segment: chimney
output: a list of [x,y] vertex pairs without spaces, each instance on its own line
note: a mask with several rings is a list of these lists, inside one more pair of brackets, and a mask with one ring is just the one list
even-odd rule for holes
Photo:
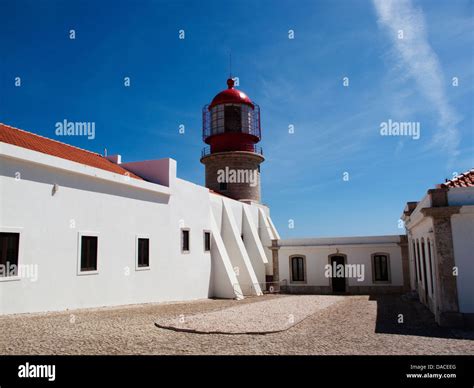
[[106,156],[106,159],[110,161],[115,164],[121,164],[121,155],[112,155],[110,156]]

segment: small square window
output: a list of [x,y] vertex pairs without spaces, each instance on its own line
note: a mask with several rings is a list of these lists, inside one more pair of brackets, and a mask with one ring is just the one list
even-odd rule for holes
[[211,250],[211,233],[207,231],[205,231],[204,234],[204,251],[208,252],[209,251]]

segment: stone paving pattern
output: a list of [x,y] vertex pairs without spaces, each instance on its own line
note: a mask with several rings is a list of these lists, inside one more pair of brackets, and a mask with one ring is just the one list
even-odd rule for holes
[[155,322],[158,327],[181,331],[206,334],[214,333],[227,334],[265,334],[279,332],[289,329],[320,310],[343,300],[344,296],[331,296],[301,295],[282,298],[265,300],[254,303],[248,303],[210,312],[188,316],[170,317],[162,317]]
[[[373,296],[344,296],[343,300],[318,311],[298,324],[285,331],[273,334],[259,335],[199,334],[173,331],[156,327],[155,321],[164,317],[184,317],[267,300],[278,302],[280,298],[290,298],[283,295],[270,295],[257,298],[247,298],[241,301],[227,300],[205,300],[182,303],[151,304],[40,314],[26,314],[0,317],[0,354],[203,354],[266,354],[270,355],[295,354],[333,355],[342,354],[413,354],[426,355],[449,354],[474,354],[474,331],[439,328],[434,322],[432,314],[418,302],[395,295]],[[403,314],[404,324],[397,323],[398,314]],[[324,300],[325,296],[317,296]]]

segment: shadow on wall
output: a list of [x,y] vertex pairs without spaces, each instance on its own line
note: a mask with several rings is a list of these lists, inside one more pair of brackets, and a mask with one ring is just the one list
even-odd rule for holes
[[[371,294],[368,300],[377,302],[377,314],[375,330],[376,333],[407,335],[453,339],[467,339],[474,340],[474,330],[454,329],[446,328],[438,326],[433,315],[429,309],[417,300],[406,296],[397,294],[393,295]],[[398,314],[403,314],[403,323],[399,323],[400,315]]]
[[[149,202],[165,204],[169,203],[169,195],[162,194],[140,189],[124,184],[104,181],[100,179],[95,179],[90,177],[72,173],[57,169],[35,165],[31,165],[26,162],[18,160],[12,161],[8,159],[2,159],[0,167],[0,175],[11,178],[15,177],[16,171],[21,171],[23,180],[52,185],[57,184],[59,188],[66,187],[73,189],[124,197]],[[124,176],[125,182],[127,178]],[[128,178],[131,180],[135,178]]]

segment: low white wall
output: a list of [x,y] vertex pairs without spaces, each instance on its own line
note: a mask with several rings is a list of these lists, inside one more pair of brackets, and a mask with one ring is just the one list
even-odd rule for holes
[[[331,286],[330,278],[325,276],[325,266],[330,263],[329,258],[331,254],[339,254],[347,257],[347,264],[358,264],[363,265],[363,281],[359,281],[355,278],[348,278],[348,286],[403,286],[403,278],[401,249],[397,244],[400,236],[377,236],[373,237],[331,238],[280,240],[279,267],[281,281],[286,280],[288,285],[295,286]],[[388,253],[390,258],[390,264],[391,282],[381,284],[372,282],[372,266],[371,257],[372,253]],[[307,278],[304,284],[291,282],[290,271],[290,256],[301,255],[306,258],[306,272]]]

